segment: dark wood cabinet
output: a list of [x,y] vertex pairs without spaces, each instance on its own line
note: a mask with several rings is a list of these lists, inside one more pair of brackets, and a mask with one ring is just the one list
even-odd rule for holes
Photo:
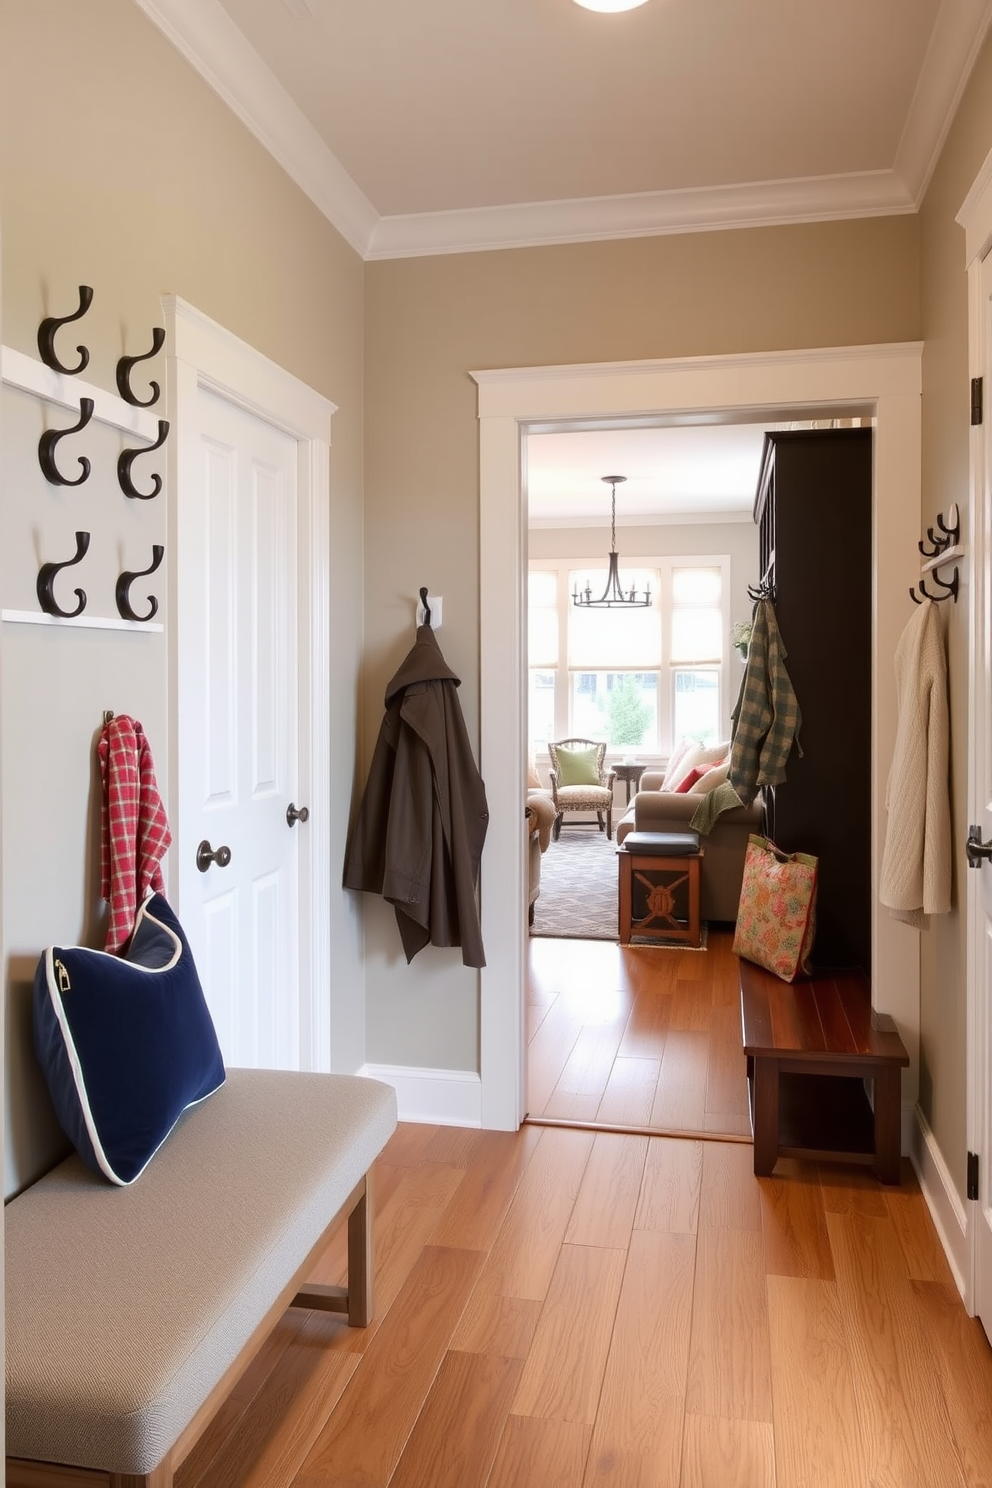
[[761,575],[773,587],[776,617],[787,654],[786,664],[801,709],[800,754],[793,745],[784,784],[766,792],[766,832],[783,851],[804,851],[818,856],[817,933],[812,957],[818,966],[858,966],[871,973],[872,547],[872,430],[859,428],[766,433],[754,514],[758,526]]

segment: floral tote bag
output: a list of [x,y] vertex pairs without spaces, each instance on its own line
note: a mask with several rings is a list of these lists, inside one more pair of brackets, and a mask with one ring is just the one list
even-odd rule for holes
[[748,840],[733,948],[734,953],[759,965],[790,982],[810,971],[809,959],[815,932],[815,909],[818,861],[816,857],[802,853],[784,854],[767,838],[752,833]]

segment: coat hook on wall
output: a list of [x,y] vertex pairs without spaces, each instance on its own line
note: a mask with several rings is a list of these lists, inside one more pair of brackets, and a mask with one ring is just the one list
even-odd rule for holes
[[45,613],[62,618],[74,618],[82,613],[86,606],[87,598],[85,591],[77,587],[74,591],[79,602],[74,610],[65,610],[59,607],[54,595],[54,580],[59,571],[80,562],[87,552],[90,540],[90,533],[85,531],[77,531],[75,535],[76,541],[76,552],[73,558],[59,562],[47,562],[41,566],[37,578],[36,591],[40,606]]
[[950,580],[944,580],[936,570],[943,565],[964,556],[964,548],[959,544],[960,524],[958,508],[955,502],[949,509],[946,522],[943,513],[938,513],[935,522],[927,531],[928,547],[923,539],[918,542],[918,547],[925,560],[921,569],[932,581],[942,589],[944,593],[930,593],[923,578],[919,583],[919,596],[914,587],[910,587],[909,594],[914,603],[921,604],[924,599],[939,602],[950,598],[956,602],[959,588],[959,572],[956,565]]
[[155,543],[152,548],[153,560],[149,568],[137,571],[123,571],[118,578],[115,591],[117,607],[122,618],[137,622],[146,622],[152,620],[158,609],[158,602],[156,596],[149,596],[149,609],[147,614],[139,615],[131,606],[129,594],[130,586],[137,578],[150,575],[158,569],[164,556],[164,546]]
[[85,369],[89,361],[89,353],[86,347],[78,345],[76,349],[80,356],[79,364],[74,367],[68,367],[61,363],[54,349],[54,337],[59,328],[82,317],[90,307],[93,297],[93,289],[82,284],[79,288],[79,308],[69,315],[62,317],[47,317],[41,321],[38,331],[38,347],[43,362],[51,369],[66,375],[77,375]]
[[161,349],[165,341],[165,330],[156,326],[152,331],[153,343],[149,352],[131,356],[122,356],[118,361],[116,371],[117,386],[121,397],[130,404],[140,407],[149,407],[157,401],[160,395],[160,388],[157,382],[150,381],[151,396],[143,400],[136,396],[130,386],[130,375],[136,363],[154,357]]
[[156,473],[152,476],[153,487],[150,492],[143,493],[136,488],[131,478],[131,466],[136,458],[146,453],[150,453],[162,447],[168,434],[170,426],[168,421],[160,419],[158,423],[158,437],[153,444],[134,449],[125,449],[120,455],[118,461],[118,478],[120,486],[125,496],[132,499],[147,500],[155,498],[162,490],[162,480],[160,475]]
[[84,456],[77,457],[83,473],[76,479],[71,480],[61,474],[56,465],[54,457],[56,445],[65,437],[82,431],[89,423],[94,411],[94,401],[85,397],[80,399],[80,418],[77,424],[65,429],[51,429],[44,431],[39,440],[38,455],[40,466],[49,483],[55,485],[79,486],[89,477],[91,467],[89,459]]

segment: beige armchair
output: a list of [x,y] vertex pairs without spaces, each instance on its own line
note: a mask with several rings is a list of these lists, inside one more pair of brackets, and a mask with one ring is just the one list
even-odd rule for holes
[[606,743],[580,738],[569,738],[547,744],[551,762],[550,777],[551,790],[556,814],[553,835],[555,842],[559,838],[566,811],[595,812],[600,830],[605,828],[608,838],[612,838],[612,820],[614,772],[605,768]]
[[533,925],[535,914],[535,903],[540,894],[541,856],[549,845],[556,814],[550,794],[542,789],[528,788],[525,808],[528,849],[528,890],[529,924]]

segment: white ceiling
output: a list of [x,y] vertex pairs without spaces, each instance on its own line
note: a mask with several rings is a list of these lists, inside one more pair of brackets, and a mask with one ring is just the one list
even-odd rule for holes
[[[135,0],[245,123],[358,252],[371,259],[915,211],[918,207],[958,99],[992,19],[992,0],[652,0],[630,13],[598,14],[560,0]],[[529,512],[533,526],[608,523],[611,495],[601,476],[625,474],[617,493],[618,523],[750,518],[765,427],[753,426],[548,432],[529,438]]]
[[605,475],[625,475],[625,481],[616,487],[617,526],[693,521],[751,520],[765,430],[780,424],[760,424],[624,429],[532,434],[527,441],[527,489],[529,524],[533,527],[583,526],[610,527],[611,487],[602,480]]
[[992,17],[992,0],[654,0],[629,13],[598,14],[563,0],[159,0],[134,0],[211,83],[366,259],[756,224],[908,212],[917,208],[956,103]]

